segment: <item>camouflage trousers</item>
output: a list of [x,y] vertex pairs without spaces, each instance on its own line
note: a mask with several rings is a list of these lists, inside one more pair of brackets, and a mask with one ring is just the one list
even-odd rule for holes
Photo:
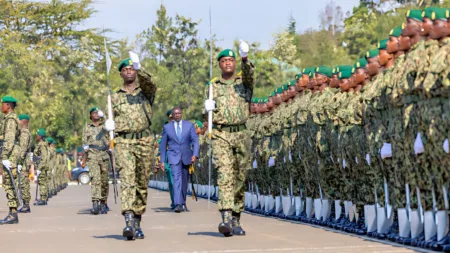
[[[13,208],[17,209],[18,207],[18,202],[19,202],[15,192],[14,191],[14,187],[9,173],[5,170],[7,170],[3,165],[3,186],[6,192],[7,204],[10,209]],[[10,170],[17,188],[18,188],[18,179],[17,168],[11,168]]]
[[248,131],[246,130],[239,132],[231,133],[214,129],[212,133],[213,158],[214,166],[218,173],[218,181],[219,193],[218,208],[220,211],[225,210],[231,210],[239,213],[243,211],[244,207],[244,190],[247,170],[251,168],[251,164],[250,159],[251,155],[249,151],[251,148],[251,140]]
[[31,192],[30,181],[28,177],[29,175],[29,168],[25,168],[28,166],[23,166],[20,175],[20,180],[22,199],[24,204],[29,204],[29,203],[31,200]]
[[311,130],[308,125],[299,125],[299,133],[297,137],[298,141],[298,145],[300,150],[300,163],[303,165],[299,168],[301,169],[300,176],[303,178],[305,191],[304,194],[305,197],[309,197],[316,198],[320,196],[319,190],[319,186],[316,175],[317,171],[318,161],[319,160],[313,144],[312,137],[311,139],[312,134],[310,132]]
[[148,184],[151,174],[151,169],[155,158],[151,155],[154,153],[154,136],[149,136],[139,139],[130,139],[116,138],[116,164],[120,177],[121,183],[120,187],[121,195],[120,194],[122,204],[121,208],[121,212],[124,213],[128,211],[132,211],[137,215],[141,215],[145,213],[147,204]]
[[365,129],[366,137],[367,149],[370,159],[370,163],[369,168],[371,171],[371,180],[373,189],[374,199],[375,196],[380,204],[384,198],[383,184],[384,182],[383,166],[383,162],[379,154],[382,144],[377,137],[379,136],[381,132],[384,132],[384,129],[380,119],[371,118],[366,121]]
[[49,168],[49,170],[47,172],[47,180],[49,189],[47,190],[52,191],[54,190],[54,168]]
[[39,193],[41,197],[41,200],[47,200],[48,196],[48,187],[47,168],[43,168],[38,176],[38,179]]
[[357,171],[357,165],[355,159],[355,153],[352,147],[354,144],[351,129],[354,126],[348,127],[350,126],[341,126],[339,130],[340,131],[339,140],[339,145],[341,153],[340,157],[343,159],[339,161],[341,163],[343,170],[342,170],[344,175],[342,178],[344,184],[343,188],[342,197],[343,200],[356,201],[356,185],[355,179],[358,175],[353,173],[353,171]]
[[89,168],[89,175],[92,179],[91,184],[91,195],[92,201],[107,201],[109,190],[109,160],[97,159],[88,159],[87,164]]
[[424,133],[422,136],[425,152],[420,155],[420,162],[419,166],[422,166],[425,173],[421,175],[427,178],[424,183],[420,188],[424,190],[423,196],[426,210],[431,209],[433,205],[432,196],[434,191],[436,197],[437,207],[440,211],[444,209],[444,197],[442,187],[448,187],[449,173],[448,169],[450,165],[449,156],[444,151],[442,146],[445,139],[448,138],[448,122],[444,122],[446,113],[443,113],[443,106],[446,104],[442,102],[447,99],[441,98],[432,98],[418,102],[421,119],[421,123],[419,128],[420,132]]

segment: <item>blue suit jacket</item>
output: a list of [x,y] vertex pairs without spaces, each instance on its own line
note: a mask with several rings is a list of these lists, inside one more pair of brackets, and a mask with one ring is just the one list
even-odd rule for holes
[[183,120],[182,123],[182,136],[181,141],[179,141],[175,131],[175,121],[169,123],[164,126],[163,131],[162,139],[160,145],[160,150],[166,150],[167,146],[167,152],[161,152],[161,161],[166,161],[166,156],[167,156],[169,164],[177,164],[181,161],[185,165],[190,165],[192,156],[198,157],[199,153],[198,135],[197,134],[194,126],[191,122]]

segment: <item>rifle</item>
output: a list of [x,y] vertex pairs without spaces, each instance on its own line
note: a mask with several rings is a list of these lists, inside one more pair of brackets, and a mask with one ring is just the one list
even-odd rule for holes
[[[109,74],[112,63],[111,59],[110,59],[108,50],[106,44],[106,38],[104,39],[105,55],[107,71],[107,80],[108,94],[107,98],[108,110],[108,119],[113,120],[114,116],[113,117],[112,105],[111,96],[112,92],[111,91],[110,78]],[[115,203],[117,204],[118,191],[117,188],[116,169],[116,165],[114,151],[114,131],[110,131],[109,133],[110,137],[110,143],[109,148],[110,148],[108,153],[110,156],[111,164],[110,162],[112,172],[113,174],[113,181],[114,195]]]
[[194,172],[194,166],[192,163],[189,168],[189,172],[191,184],[192,195],[192,199],[196,199],[194,200],[198,201],[195,191],[194,184],[193,176]]
[[[18,177],[18,186],[17,197],[19,202],[19,206],[22,206],[23,204],[22,194],[21,179],[21,172],[17,167]],[[23,170],[23,167],[22,168]]]

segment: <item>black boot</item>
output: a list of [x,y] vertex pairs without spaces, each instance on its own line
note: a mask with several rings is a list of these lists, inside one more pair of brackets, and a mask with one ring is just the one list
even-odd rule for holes
[[126,225],[125,228],[123,230],[123,236],[127,238],[129,240],[134,240],[136,235],[135,225],[135,221],[134,214],[132,211],[128,211],[124,213]]
[[96,215],[100,213],[100,207],[99,202],[98,200],[94,200],[93,203],[93,208],[91,210],[91,214]]
[[144,239],[145,237],[145,236],[140,225],[141,225],[141,221],[142,217],[141,215],[136,215],[135,218],[135,225],[136,233],[135,238],[138,239]]
[[42,206],[47,205],[47,200],[40,198],[42,199],[40,199],[36,202],[33,204],[37,206]]
[[9,224],[18,224],[19,222],[18,216],[17,212],[14,212],[10,211],[8,215],[2,220],[0,220],[0,225]]
[[232,236],[233,234],[232,220],[232,216],[231,211],[227,210],[223,210],[225,211],[221,211],[222,218],[222,222],[219,224],[218,228],[219,232],[225,236],[226,237]]
[[29,204],[30,203],[24,203],[22,207],[17,211],[20,213],[30,213],[31,211]]
[[107,206],[105,202],[105,201],[102,200],[100,203],[100,213],[103,214],[107,214],[108,210]]
[[241,227],[240,221],[241,213],[232,212],[232,218],[233,234],[236,235],[241,236],[245,236],[246,234],[245,230]]

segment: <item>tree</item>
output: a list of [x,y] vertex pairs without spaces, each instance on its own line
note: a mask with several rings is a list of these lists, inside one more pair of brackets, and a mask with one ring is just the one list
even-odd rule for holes
[[291,36],[292,34],[292,36],[296,34],[296,21],[292,15],[293,14],[291,14],[288,20],[288,26],[287,31]]

